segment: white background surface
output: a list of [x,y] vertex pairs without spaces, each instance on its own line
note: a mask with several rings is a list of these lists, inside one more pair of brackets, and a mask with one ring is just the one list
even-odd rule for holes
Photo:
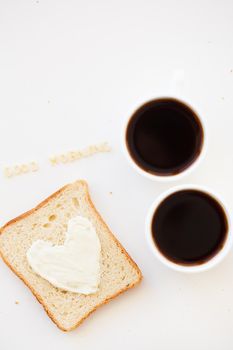
[[[200,111],[207,124],[209,143],[207,158],[195,172],[178,183],[191,182],[210,186],[220,193],[228,203],[229,210],[233,210],[233,101],[232,97],[233,85],[233,2],[229,0],[183,0],[125,1],[37,0],[0,0],[0,172],[0,224],[32,207],[61,186],[78,178],[85,178],[89,183],[92,197],[101,214],[141,268],[144,275],[143,283],[97,311],[76,330],[66,334],[57,329],[25,286],[4,264],[0,261],[0,350],[22,349],[27,350],[120,349],[208,349],[230,350],[233,346],[233,252],[220,265],[212,270],[201,274],[187,275],[171,271],[157,262],[147,247],[144,235],[144,220],[148,208],[157,195],[172,185],[155,183],[142,177],[132,170],[122,155],[120,145],[120,131],[122,122],[141,103],[152,97],[169,94],[177,72],[184,76],[180,95]],[[114,149],[110,154],[102,154],[67,165],[52,168],[47,160],[50,155],[84,147],[90,144],[107,140]],[[41,171],[12,179],[4,179],[2,171],[3,166],[37,159]]]

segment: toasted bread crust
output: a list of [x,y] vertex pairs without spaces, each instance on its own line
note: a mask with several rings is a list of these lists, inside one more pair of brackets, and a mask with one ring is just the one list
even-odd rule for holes
[[3,234],[5,229],[6,228],[30,215],[48,203],[52,199],[57,196],[69,187],[75,184],[79,184],[85,187],[86,199],[89,205],[95,212],[98,217],[99,221],[106,227],[113,239],[121,251],[126,257],[129,262],[135,269],[138,275],[138,280],[128,285],[120,290],[116,293],[95,306],[90,312],[86,313],[82,319],[76,323],[73,327],[69,328],[65,328],[55,319],[53,315],[43,302],[42,298],[40,296],[22,275],[17,271],[14,268],[4,256],[4,255],[0,248],[0,255],[6,264],[24,283],[31,291],[37,299],[53,322],[57,325],[58,328],[65,332],[70,331],[76,328],[91,314],[99,307],[107,303],[111,300],[125,291],[133,287],[137,284],[142,280],[142,274],[139,268],[121,244],[116,238],[104,221],[92,202],[89,192],[87,182],[84,180],[79,180],[74,183],[66,185],[48,197],[39,204],[34,208],[22,214],[6,223],[0,230],[0,234]]

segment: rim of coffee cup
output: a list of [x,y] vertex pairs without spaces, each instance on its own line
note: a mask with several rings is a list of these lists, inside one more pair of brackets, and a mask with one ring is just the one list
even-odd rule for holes
[[[211,189],[206,186],[203,186],[191,184],[184,185],[180,185],[174,186],[168,190],[165,191],[158,196],[149,208],[145,223],[145,227],[146,239],[149,246],[153,254],[161,263],[170,268],[176,271],[189,273],[193,273],[205,271],[210,269],[220,263],[225,257],[229,252],[232,245],[231,221],[229,212],[221,196]],[[172,194],[182,190],[197,190],[205,193],[209,195],[213,198],[220,204],[223,209],[227,219],[228,227],[227,235],[223,246],[214,256],[205,262],[201,264],[195,265],[184,265],[173,262],[164,256],[160,251],[156,245],[152,236],[152,229],[151,229],[153,217],[156,210],[163,200]]]
[[[154,98],[149,99],[142,103],[136,108],[135,108],[133,113],[131,113],[130,117],[127,117],[123,124],[122,133],[122,146],[123,152],[131,167],[135,170],[141,175],[149,179],[154,181],[165,182],[170,182],[179,180],[183,178],[193,172],[200,164],[206,156],[207,142],[207,135],[205,122],[203,118],[201,117],[199,112],[190,104],[186,101],[179,97],[173,96],[159,96]],[[172,175],[163,175],[155,174],[148,172],[142,168],[135,162],[128,149],[126,142],[126,133],[128,124],[130,120],[137,110],[141,108],[145,104],[149,102],[155,101],[162,99],[171,99],[176,100],[182,103],[191,109],[195,114],[198,118],[202,126],[203,132],[203,138],[202,147],[200,153],[194,161],[186,168],[179,173]]]

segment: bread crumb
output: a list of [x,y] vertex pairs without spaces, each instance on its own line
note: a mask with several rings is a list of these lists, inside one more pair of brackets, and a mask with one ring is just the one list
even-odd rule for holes
[[58,157],[54,156],[51,156],[49,159],[51,165],[56,165],[58,162]]
[[29,163],[30,170],[34,172],[39,170],[39,168],[38,163],[37,163],[34,161]]
[[9,178],[10,177],[14,176],[13,175],[12,169],[9,167],[5,167],[4,170],[4,176]]
[[22,170],[21,168],[22,173],[27,173],[29,171],[29,167],[28,164],[22,164]]

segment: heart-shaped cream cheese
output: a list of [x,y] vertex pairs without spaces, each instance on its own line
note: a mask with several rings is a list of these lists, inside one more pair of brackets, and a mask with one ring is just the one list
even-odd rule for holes
[[84,294],[91,294],[97,292],[99,288],[100,278],[100,257],[101,247],[99,239],[95,229],[91,222],[88,219],[81,216],[78,216],[68,221],[68,228],[64,245],[53,245],[49,242],[38,240],[34,242],[27,252],[27,259],[29,264],[36,273],[48,281],[53,285],[64,290]]

